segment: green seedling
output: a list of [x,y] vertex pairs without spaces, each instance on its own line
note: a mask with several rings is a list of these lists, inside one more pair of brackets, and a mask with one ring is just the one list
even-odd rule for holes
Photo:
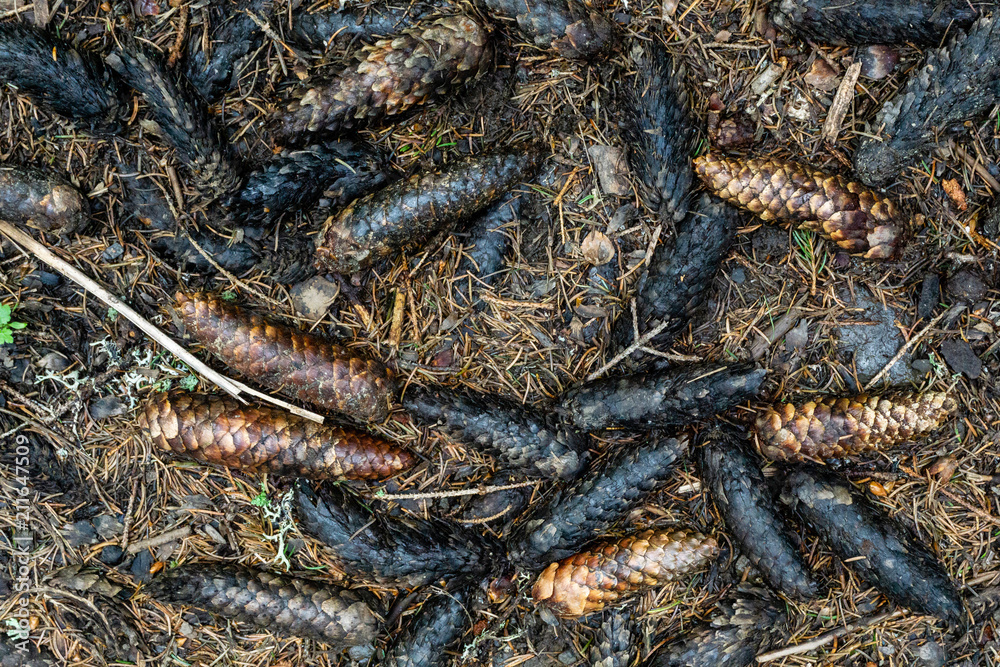
[[27,326],[26,323],[14,321],[11,320],[12,310],[11,306],[4,304],[0,304],[0,344],[9,344],[13,343],[13,331],[23,329]]

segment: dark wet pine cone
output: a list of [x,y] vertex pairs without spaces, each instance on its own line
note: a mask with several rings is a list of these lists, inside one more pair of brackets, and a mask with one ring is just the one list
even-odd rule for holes
[[229,148],[209,121],[205,106],[185,82],[177,80],[167,69],[161,59],[134,40],[127,40],[124,46],[106,57],[107,64],[130,86],[139,94],[141,100],[146,106],[159,134],[175,149],[177,157],[190,171],[199,190],[214,199],[233,191],[239,186],[241,178],[229,152]]
[[302,5],[303,10],[293,14],[292,28],[296,37],[315,46],[327,48],[339,47],[346,43],[358,41],[369,44],[374,36],[382,37],[396,34],[409,25],[429,15],[437,8],[437,4],[418,0],[375,0],[368,2],[352,2],[348,5],[334,6],[325,6],[310,12],[308,5]]
[[456,440],[476,449],[482,449],[501,458],[507,464],[540,476],[565,479],[574,479],[583,467],[588,457],[586,436],[545,409],[537,409],[491,395],[440,387],[434,389],[411,386],[402,399],[403,407],[419,422],[431,425],[441,423],[440,428]]
[[473,596],[470,582],[462,582],[454,592],[450,591],[436,595],[424,603],[389,652],[383,664],[389,667],[442,667],[453,663],[450,651],[470,626],[471,615],[467,608]]
[[632,618],[632,614],[627,608],[615,608],[605,611],[593,643],[588,652],[589,667],[632,667],[639,650],[639,638]]
[[796,162],[767,159],[738,159],[706,154],[694,160],[696,173],[710,190],[723,199],[752,213],[766,222],[787,220],[831,240],[847,252],[860,254],[869,259],[885,259],[893,257],[902,242],[905,229],[895,203],[857,182],[850,181],[840,175],[823,172]]
[[318,479],[383,479],[412,466],[417,459],[402,448],[358,430],[318,424],[311,420],[265,406],[247,406],[228,396],[174,391],[152,395],[139,415],[138,424],[157,448],[205,462],[233,468]]
[[855,171],[863,182],[873,186],[883,185],[899,174],[903,168],[938,142],[964,131],[965,122],[981,119],[1000,99],[1000,21],[995,13],[988,18],[979,19],[966,33],[957,33],[946,47],[929,52],[925,65],[913,72],[904,87],[880,109],[871,125],[873,134],[878,136],[865,139],[854,154],[853,163]]
[[176,296],[176,308],[186,332],[227,365],[245,376],[294,398],[340,412],[360,422],[383,422],[387,416],[395,388],[390,371],[380,362],[366,358],[321,337],[269,321],[252,312],[227,303],[217,297],[202,293],[187,295],[179,292]]
[[688,633],[665,647],[648,662],[648,667],[749,667],[756,664],[756,656],[760,651],[771,647],[781,636],[787,617],[781,607],[771,601],[745,596],[721,602],[718,606],[720,613],[712,618],[710,622],[698,626]]
[[361,50],[359,63],[349,67],[333,78],[314,82],[284,108],[277,111],[272,118],[273,133],[279,142],[293,142],[306,134],[320,132],[338,132],[381,117],[397,115],[414,106],[428,103],[450,92],[485,69],[493,56],[486,28],[469,16],[457,15],[436,19],[404,30],[397,36],[381,40]]
[[914,43],[936,45],[948,31],[965,28],[975,20],[978,14],[972,4],[964,0],[853,0],[847,3],[840,0],[772,0],[770,4],[770,19],[782,30],[822,44],[844,44],[849,45]]
[[769,458],[783,461],[822,460],[853,455],[872,450],[884,450],[935,429],[942,420],[957,409],[957,403],[946,394],[938,392],[907,393],[885,396],[821,397],[817,400],[777,404],[758,415],[755,425],[761,452]]
[[448,229],[460,221],[475,215],[497,201],[522,180],[533,175],[541,156],[532,146],[519,149],[514,148],[454,160],[439,171],[416,174],[407,180],[399,181],[356,201],[327,221],[321,233],[316,255],[316,268],[342,273],[352,273],[399,252],[425,244],[435,233]]
[[667,220],[679,222],[687,216],[689,193],[694,179],[690,167],[690,156],[694,150],[697,133],[689,113],[689,97],[684,87],[683,75],[670,55],[663,47],[651,42],[647,47],[648,53],[636,62],[637,74],[623,85],[619,102],[624,141],[629,165],[639,181],[643,200],[647,207]]
[[353,591],[303,579],[298,579],[231,565],[193,564],[170,569],[154,579],[143,591],[158,601],[176,604],[187,604],[219,615],[227,619],[244,621],[265,629],[291,636],[311,638],[333,646],[339,651],[352,646],[351,656],[364,657],[372,653],[372,645],[378,633],[378,620],[366,603]]
[[599,12],[591,9],[577,0],[483,0],[483,5],[492,13],[515,20],[520,30],[538,46],[553,49],[566,58],[592,58],[611,46],[616,33],[614,24]]
[[397,586],[420,586],[446,578],[466,577],[474,579],[487,577],[505,570],[504,549],[497,540],[474,529],[443,520],[389,517],[373,511],[339,487],[326,487],[319,496],[301,483],[296,490],[296,502],[299,524],[304,533],[314,536],[334,553],[342,570],[353,577]]
[[518,526],[509,543],[510,558],[516,564],[531,570],[539,570],[553,562],[572,556],[587,543],[603,534],[607,534],[641,499],[654,490],[670,476],[675,462],[688,449],[687,437],[675,438],[655,433],[647,444],[623,451],[589,470],[571,486],[557,492],[546,502],[537,504],[534,509]]
[[60,40],[41,30],[22,23],[0,23],[0,82],[15,86],[18,90],[61,116],[89,124],[102,131],[111,132],[117,130],[119,103],[109,76],[100,60],[88,53],[74,49],[70,43]]
[[956,623],[965,615],[960,594],[944,567],[931,551],[918,540],[908,528],[879,508],[864,494],[843,478],[815,467],[792,470],[785,478],[781,499],[807,521],[826,544],[863,580],[871,584],[897,604]]
[[744,434],[733,427],[719,425],[701,434],[701,445],[695,450],[703,485],[715,502],[728,530],[740,550],[760,572],[763,578],[769,585],[793,599],[809,600],[818,596],[821,589],[799,550],[794,536],[753,454],[747,451]]

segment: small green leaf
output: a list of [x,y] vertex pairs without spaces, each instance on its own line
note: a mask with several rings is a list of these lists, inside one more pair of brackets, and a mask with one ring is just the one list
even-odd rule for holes
[[24,329],[27,325],[26,323],[14,321],[9,323],[9,328],[16,330]]
[[5,324],[9,322],[11,317],[11,306],[4,304],[0,304],[0,324]]
[[265,491],[261,491],[251,502],[252,505],[258,507],[270,507],[270,501]]
[[13,343],[13,337],[11,332],[7,329],[0,329],[0,344],[9,344]]

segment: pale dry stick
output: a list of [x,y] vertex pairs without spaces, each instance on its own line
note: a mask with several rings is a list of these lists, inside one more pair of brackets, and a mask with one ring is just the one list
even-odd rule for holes
[[918,343],[949,311],[944,311],[933,319],[928,325],[917,334],[909,339],[900,349],[897,353],[863,388],[864,393],[868,391],[906,354],[906,352]]
[[822,130],[822,137],[826,142],[835,143],[855,93],[854,89],[860,75],[862,64],[858,61],[851,65],[847,70],[835,96]]
[[801,307],[808,295],[804,293],[772,327],[770,332],[759,340],[751,349],[751,355],[754,360],[759,360],[774,343],[782,336],[788,333],[793,327],[798,320],[802,309]]
[[664,330],[672,323],[669,318],[637,339],[630,345],[622,351],[617,354],[609,361],[596,371],[587,376],[586,381],[589,382],[598,378],[625,358],[637,350],[641,349],[647,343]]
[[189,525],[179,528],[136,542],[128,546],[127,551],[131,554],[135,554],[145,549],[155,547],[173,541],[182,539],[192,534],[192,530]]
[[130,321],[148,336],[196,371],[241,402],[246,400],[239,394],[246,393],[276,405],[297,415],[323,424],[324,417],[253,389],[240,382],[228,378],[210,368],[140,315],[124,302],[101,286],[78,269],[60,258],[30,236],[16,228],[6,221],[0,219],[0,232],[42,261],[79,285]]
[[798,655],[812,651],[825,645],[855,630],[873,625],[905,615],[906,611],[900,610],[887,612],[851,625],[838,627],[809,641],[760,654],[756,659],[758,663],[765,663],[793,655]]
[[477,495],[485,495],[490,493],[514,489],[539,484],[544,480],[535,480],[525,482],[496,486],[484,486],[470,489],[436,492],[389,494],[380,489],[374,494],[374,498],[381,500],[417,500],[462,497]]

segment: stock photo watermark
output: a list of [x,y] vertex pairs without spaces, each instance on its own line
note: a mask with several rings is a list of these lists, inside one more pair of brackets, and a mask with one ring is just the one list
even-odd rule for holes
[[28,593],[32,587],[31,576],[31,556],[33,545],[33,537],[30,528],[30,510],[32,495],[30,481],[31,452],[28,439],[23,435],[15,435],[14,481],[15,487],[14,510],[15,525],[13,539],[13,561],[15,565],[15,575],[13,585],[14,592],[19,595],[18,602],[5,619],[7,636],[13,641],[17,651],[27,655],[29,651],[30,614]]

